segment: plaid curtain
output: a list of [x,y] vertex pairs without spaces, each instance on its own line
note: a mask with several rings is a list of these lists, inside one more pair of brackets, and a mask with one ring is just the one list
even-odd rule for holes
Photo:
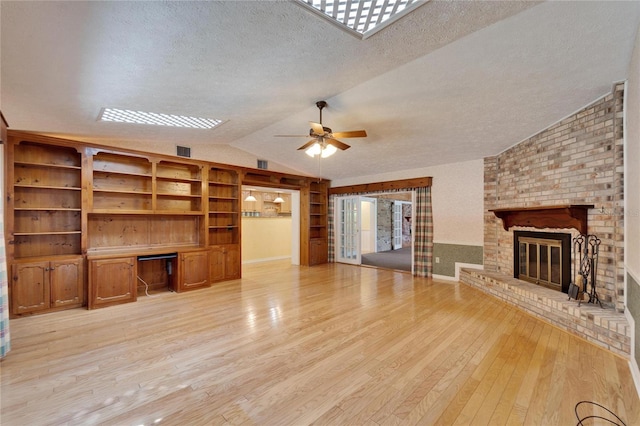
[[[414,275],[424,277],[432,277],[433,229],[433,222],[431,202],[431,187],[420,187],[418,188],[408,188],[362,193],[350,193],[340,194],[340,196],[356,196],[377,195],[398,192],[416,192],[416,200],[415,213],[413,219],[415,223],[414,252]],[[335,262],[335,239],[334,218],[335,200],[338,195],[331,195],[329,199],[328,212],[328,255],[329,262]],[[421,243],[418,245],[418,236],[421,235]]]
[[[9,316],[8,285],[8,281],[5,246],[4,231],[4,218],[3,203],[0,203],[0,291],[0,358],[4,358],[10,349]],[[4,197],[4,183],[2,177],[4,173],[0,173],[0,196]],[[5,151],[0,147],[0,164],[4,164],[3,156]]]
[[414,218],[415,222],[414,249],[414,275],[421,277],[432,277],[433,237],[433,223],[431,197],[431,192],[430,187],[421,187],[416,189],[416,202]]

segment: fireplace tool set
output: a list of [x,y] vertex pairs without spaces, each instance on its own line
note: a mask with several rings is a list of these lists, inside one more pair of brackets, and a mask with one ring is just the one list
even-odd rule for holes
[[597,236],[589,234],[585,236],[581,234],[573,239],[574,265],[574,282],[570,283],[568,291],[569,299],[573,298],[578,300],[578,307],[587,295],[589,303],[598,303],[602,309],[603,307],[596,290],[596,276],[598,261],[599,248],[601,241]]

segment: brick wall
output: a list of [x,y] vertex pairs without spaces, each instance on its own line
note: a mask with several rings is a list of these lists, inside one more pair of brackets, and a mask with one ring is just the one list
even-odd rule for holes
[[[485,227],[484,232],[484,269],[513,276],[513,230],[528,228],[515,227],[505,232],[502,223],[488,210],[496,208],[546,206],[566,204],[592,204],[596,207],[588,212],[588,233],[597,235],[602,241],[596,283],[601,300],[620,312],[624,311],[623,222],[623,108],[624,84],[616,84],[612,93],[549,128],[496,156],[485,159],[484,190]],[[563,230],[545,229],[544,232],[571,232],[573,237],[579,233],[575,230]]]
[[392,210],[392,200],[379,197],[377,204],[377,251],[386,251],[392,249],[392,227],[393,223]]

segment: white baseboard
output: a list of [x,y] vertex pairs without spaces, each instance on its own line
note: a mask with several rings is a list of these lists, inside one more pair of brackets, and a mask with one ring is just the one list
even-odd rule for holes
[[462,268],[466,268],[479,269],[483,270],[485,265],[477,264],[463,263],[459,262],[455,262],[455,281],[459,280],[460,270]]
[[484,266],[479,264],[474,264],[458,262],[455,262],[455,276],[449,276],[434,274],[431,276],[435,279],[449,281],[459,281],[460,269],[463,268],[484,269]]
[[243,261],[242,260],[242,264],[247,264],[260,263],[273,261],[280,260],[291,259],[291,258],[290,254],[289,256],[283,256],[266,258]]
[[432,278],[437,280],[444,281],[449,281],[454,282],[458,280],[455,277],[442,275],[434,274],[432,274]]
[[632,376],[636,389],[638,396],[640,396],[640,369],[636,360],[635,347],[635,320],[629,311],[625,306],[625,316],[628,320],[631,331],[631,355],[629,359],[629,365]]

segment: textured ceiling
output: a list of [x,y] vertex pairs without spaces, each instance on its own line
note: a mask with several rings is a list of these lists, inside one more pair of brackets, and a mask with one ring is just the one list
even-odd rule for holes
[[[177,145],[191,146],[193,157],[255,168],[256,158],[267,159],[272,169],[343,179],[475,159],[499,153],[608,92],[615,81],[625,80],[640,16],[640,2],[538,2],[431,1],[366,40],[359,40],[295,3],[282,1],[136,2],[13,2],[3,0],[0,4],[1,44],[0,107],[12,128],[52,133],[112,145],[173,154]],[[327,100],[329,106],[323,112],[323,122],[335,131],[367,129],[369,138],[343,140],[353,147],[319,162],[296,150],[307,138],[274,138],[275,134],[306,134],[309,120],[318,121],[317,100]],[[172,114],[221,118],[229,121],[213,131],[97,122],[100,109],[107,106]]]

